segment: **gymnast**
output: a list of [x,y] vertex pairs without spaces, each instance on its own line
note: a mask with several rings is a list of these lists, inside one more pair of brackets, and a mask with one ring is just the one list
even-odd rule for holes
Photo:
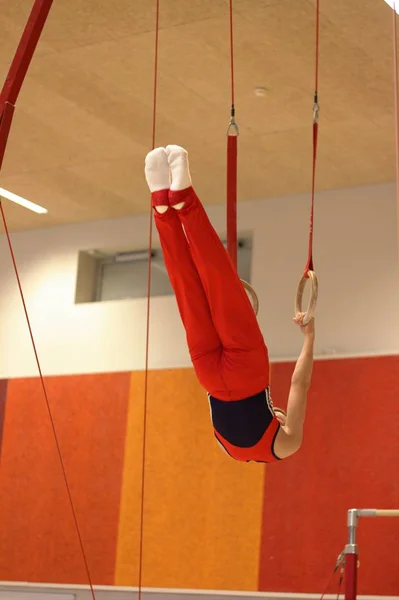
[[304,343],[292,377],[286,412],[273,406],[269,388],[269,365],[268,352],[251,303],[236,271],[221,241],[212,226],[202,205],[192,188],[187,151],[174,145],[164,148],[157,148],[148,154],[145,161],[145,176],[150,189],[156,224],[170,281],[175,293],[179,311],[185,328],[189,352],[198,380],[208,393],[215,438],[224,450],[237,461],[269,463],[286,458],[297,452],[302,443],[308,389],[311,381],[315,332],[314,319],[303,325],[303,312],[294,319],[304,335]]

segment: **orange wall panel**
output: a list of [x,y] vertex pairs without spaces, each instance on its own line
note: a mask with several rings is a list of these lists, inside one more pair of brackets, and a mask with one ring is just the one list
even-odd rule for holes
[[[257,590],[258,577],[264,469],[263,465],[249,465],[236,463],[219,450],[213,435],[207,398],[197,381],[192,368],[150,372],[147,417],[147,454],[145,477],[143,554],[143,585],[159,587]],[[142,380],[140,375],[133,373],[119,534],[118,557],[115,584],[120,585],[137,585],[138,533],[138,506],[140,502],[139,483],[136,478],[140,472],[141,450],[141,434],[137,424],[142,418]]]
[[122,478],[118,535],[114,581],[115,585],[137,585],[139,578],[139,566],[140,544],[142,482],[144,405],[144,385],[145,379],[144,372],[133,372],[131,375],[128,412],[126,430],[124,458],[124,468]]
[[0,462],[1,460],[1,454],[2,442],[4,422],[5,415],[5,411],[7,392],[8,380],[0,380]]
[[[39,379],[9,380],[2,446],[0,480],[0,579],[51,582],[88,583],[85,572],[48,415]],[[46,382],[56,427],[79,523],[93,580],[98,584],[113,584],[124,445],[130,374],[112,374],[46,378]]]

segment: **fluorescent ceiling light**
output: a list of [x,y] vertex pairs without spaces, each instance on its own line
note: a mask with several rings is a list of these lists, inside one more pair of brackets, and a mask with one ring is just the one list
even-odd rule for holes
[[44,214],[48,212],[47,209],[44,208],[13,193],[2,188],[0,188],[0,196],[3,197],[32,211],[40,214]]
[[395,4],[395,10],[399,15],[399,0],[385,0],[386,3],[393,9]]

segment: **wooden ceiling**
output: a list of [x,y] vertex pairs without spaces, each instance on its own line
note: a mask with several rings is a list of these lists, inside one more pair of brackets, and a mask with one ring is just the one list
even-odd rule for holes
[[[6,212],[11,230],[29,229],[147,212],[149,200],[143,174],[144,156],[151,146],[154,61],[155,0],[55,0],[18,103],[0,182],[1,186],[48,208],[48,215],[39,215],[7,203]],[[239,200],[246,200],[306,192],[310,189],[311,161],[311,132],[314,84],[315,0],[235,0],[236,109],[241,133],[239,144]],[[319,190],[394,180],[395,162],[391,9],[381,0],[321,0],[320,125],[320,149],[317,182]],[[225,202],[225,147],[230,108],[229,40],[228,0],[160,0],[159,75],[156,145],[179,143],[189,149],[195,186],[206,205]],[[0,81],[4,79],[34,0],[0,0]],[[267,91],[262,98],[255,95],[254,90],[258,85]]]

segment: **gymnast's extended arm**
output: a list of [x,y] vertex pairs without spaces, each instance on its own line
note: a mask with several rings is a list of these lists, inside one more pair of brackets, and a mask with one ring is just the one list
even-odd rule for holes
[[313,365],[313,354],[315,334],[314,318],[306,326],[302,325],[302,314],[295,319],[304,335],[304,340],[303,347],[297,362],[292,376],[287,408],[287,417],[279,432],[276,442],[276,453],[282,458],[289,456],[297,451],[301,447],[303,436],[303,428],[305,419],[307,402],[307,396],[311,381]]

